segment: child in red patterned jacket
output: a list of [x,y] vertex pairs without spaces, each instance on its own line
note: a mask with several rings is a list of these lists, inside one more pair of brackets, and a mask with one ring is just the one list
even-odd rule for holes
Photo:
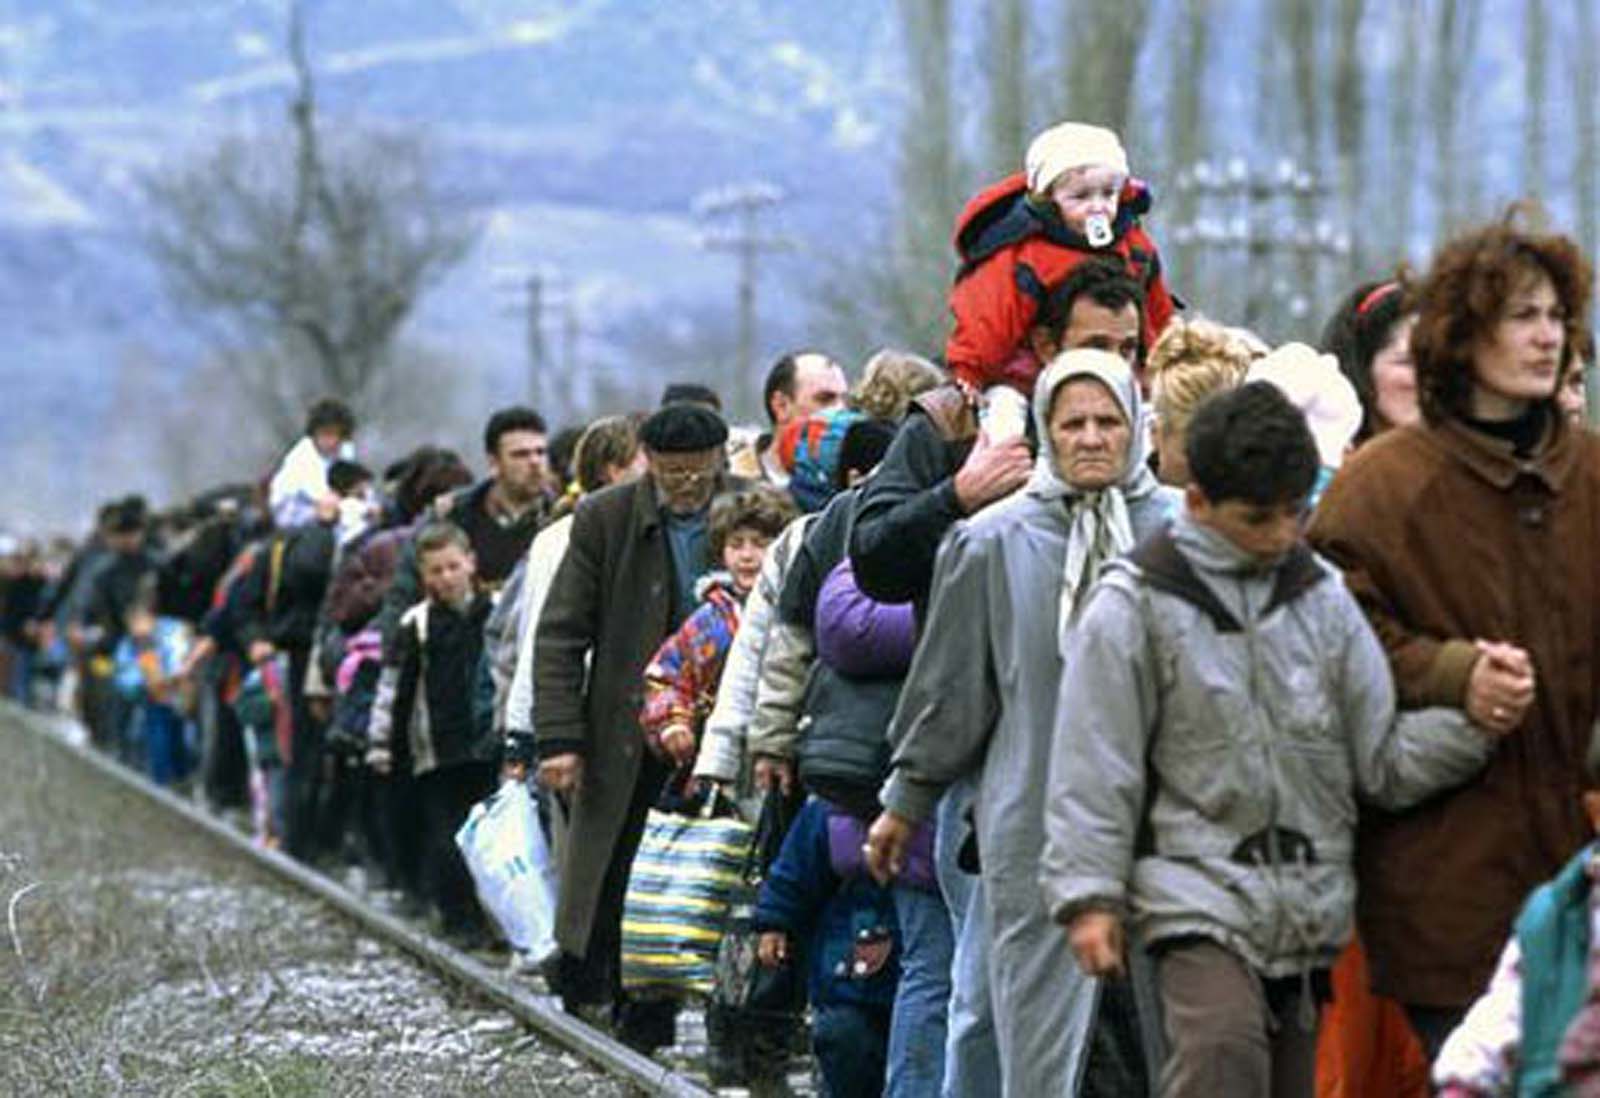
[[796,514],[788,497],[770,489],[763,488],[722,497],[713,505],[709,533],[711,555],[724,569],[704,575],[696,586],[701,603],[679,629],[664,641],[645,670],[645,687],[640,723],[652,752],[678,766],[681,776],[672,785],[686,785],[706,720],[713,706],[723,666],[738,625],[745,597],[756,582],[767,547]]

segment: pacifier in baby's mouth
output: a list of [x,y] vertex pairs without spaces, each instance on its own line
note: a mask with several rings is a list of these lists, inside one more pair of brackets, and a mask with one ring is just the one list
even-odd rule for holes
[[1103,214],[1097,214],[1087,217],[1085,224],[1085,236],[1089,244],[1095,248],[1104,248],[1113,242],[1113,235],[1110,218]]

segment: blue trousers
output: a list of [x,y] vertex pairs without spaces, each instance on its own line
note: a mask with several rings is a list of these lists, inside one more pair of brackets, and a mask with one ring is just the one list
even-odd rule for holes
[[942,1094],[951,1098],[998,1098],[1002,1093],[1002,1075],[990,993],[988,963],[989,923],[981,876],[966,873],[957,863],[958,852],[972,829],[967,817],[976,791],[976,774],[951,785],[940,802],[936,819],[935,867],[953,927],[954,944],[950,975],[954,990],[950,1000]]
[[886,1061],[889,1041],[890,1008],[851,1003],[814,1006],[812,1028],[813,1049],[822,1073],[827,1098],[877,1098],[884,1093]]
[[941,896],[936,892],[896,885],[892,892],[901,935],[901,967],[889,1036],[887,1095],[891,1098],[926,1098],[940,1093],[944,1074],[947,1014],[951,996],[951,957],[954,944],[949,915]]
[[140,705],[134,719],[141,732],[144,761],[150,778],[159,786],[168,786],[186,776],[189,770],[188,751],[185,734],[185,722],[177,711],[166,705],[147,702]]

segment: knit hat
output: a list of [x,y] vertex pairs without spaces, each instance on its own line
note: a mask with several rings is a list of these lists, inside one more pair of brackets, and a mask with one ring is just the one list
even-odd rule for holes
[[1066,122],[1043,131],[1030,144],[1025,155],[1025,170],[1029,192],[1038,195],[1045,194],[1063,173],[1075,168],[1090,166],[1108,166],[1127,176],[1129,169],[1126,154],[1117,135],[1109,129],[1076,122]]
[[728,429],[724,420],[711,408],[695,403],[680,402],[667,405],[654,412],[645,422],[638,433],[641,443],[654,453],[680,453],[710,450],[722,446],[728,437]]
[[836,491],[835,474],[839,464],[844,437],[851,426],[864,418],[861,412],[833,407],[786,424],[776,441],[779,460],[791,475],[788,488],[798,506],[807,513],[821,510]]
[[1266,381],[1277,387],[1303,414],[1312,433],[1321,463],[1326,468],[1337,468],[1362,422],[1362,405],[1352,385],[1341,371],[1336,356],[1320,354],[1305,344],[1295,342],[1282,345],[1251,365],[1245,382]]

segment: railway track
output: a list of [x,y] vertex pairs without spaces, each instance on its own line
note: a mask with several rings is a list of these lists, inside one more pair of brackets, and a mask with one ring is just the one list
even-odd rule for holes
[[[275,851],[258,848],[244,833],[188,800],[153,785],[119,763],[84,745],[76,724],[67,718],[31,712],[7,703],[0,703],[0,719],[21,729],[103,778],[151,805],[239,859],[311,897],[355,923],[364,934],[405,952],[476,1000],[491,1004],[540,1036],[642,1092],[654,1095],[710,1098],[715,1093],[704,1082],[640,1054],[564,1012],[555,997],[540,993],[529,981],[450,946],[383,911],[340,882]],[[18,897],[12,896],[13,917]]]

